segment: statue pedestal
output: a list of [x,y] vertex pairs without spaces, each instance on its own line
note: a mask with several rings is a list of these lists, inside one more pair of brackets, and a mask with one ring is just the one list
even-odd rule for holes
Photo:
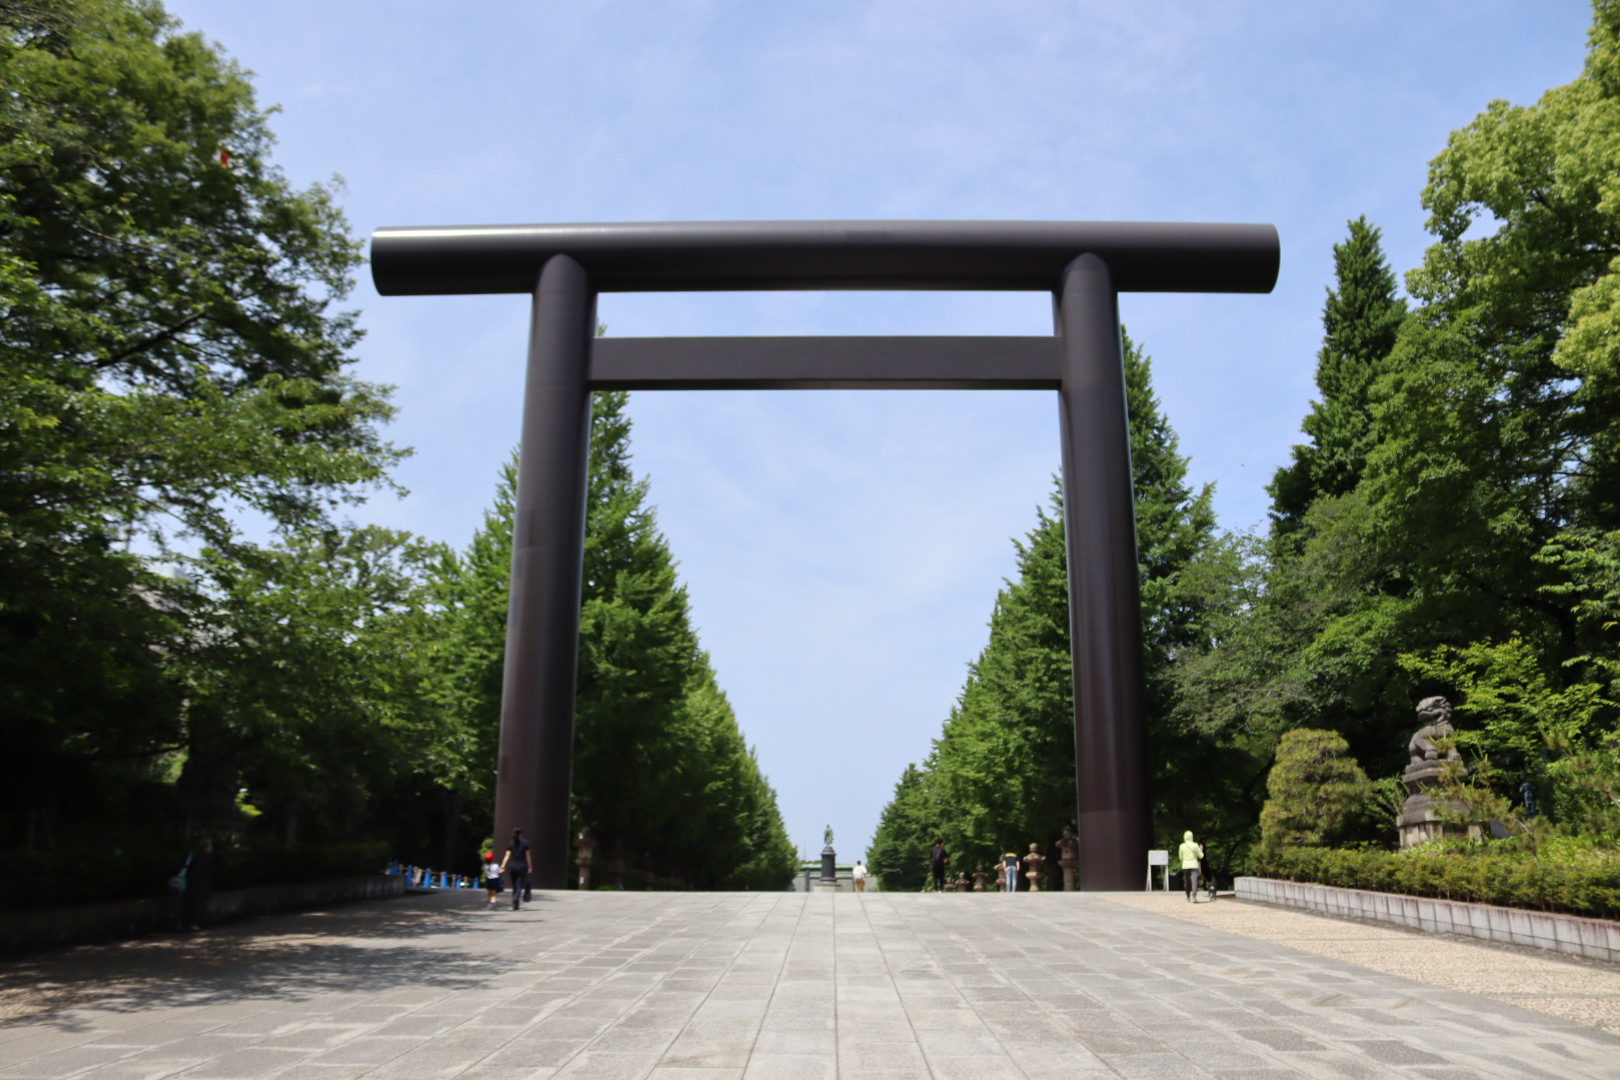
[[813,891],[840,891],[840,886],[837,879],[836,862],[836,854],[833,846],[829,845],[823,848],[821,855],[821,868],[820,879],[813,885]]
[[1467,805],[1460,801],[1433,794],[1448,768],[1458,767],[1443,759],[1428,759],[1412,763],[1403,773],[1403,781],[1409,793],[1397,822],[1399,845],[1403,849],[1435,840],[1454,839],[1478,840],[1483,836],[1480,825],[1445,819],[1467,813]]

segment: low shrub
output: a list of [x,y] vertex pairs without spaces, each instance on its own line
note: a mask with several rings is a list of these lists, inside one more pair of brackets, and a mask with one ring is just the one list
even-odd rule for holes
[[[0,851],[0,910],[93,903],[158,896],[166,892],[169,878],[181,869],[186,853],[167,843],[110,842],[51,851],[24,849]],[[238,842],[216,840],[214,890],[324,880],[381,872],[387,865],[389,852],[386,843],[283,844],[254,838]]]
[[289,845],[250,839],[240,844],[216,849],[218,864],[214,885],[216,889],[244,888],[262,885],[287,884],[357,876],[382,872],[389,863],[389,848],[385,842],[305,843]]
[[1588,846],[1545,845],[1535,858],[1524,852],[1495,852],[1486,844],[1455,847],[1426,846],[1398,852],[1295,847],[1254,851],[1255,872],[1258,876],[1306,883],[1559,912],[1591,917],[1620,918],[1620,856]]

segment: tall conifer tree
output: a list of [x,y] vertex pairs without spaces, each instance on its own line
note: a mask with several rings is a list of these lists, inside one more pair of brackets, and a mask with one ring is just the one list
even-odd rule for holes
[[[592,827],[606,857],[621,853],[635,870],[696,887],[784,888],[797,865],[771,789],[744,740],[690,622],[686,594],[647,497],[648,481],[635,478],[630,465],[629,426],[624,392],[598,392],[593,405],[576,710],[574,800],[576,825]],[[445,701],[465,718],[469,744],[481,760],[493,762],[498,733],[516,470],[515,461],[504,468],[495,503],[465,555],[446,564],[443,585],[456,604],[448,634],[455,640],[443,682]],[[488,801],[490,773],[469,770],[470,793],[482,803]]]
[[1381,248],[1380,231],[1362,216],[1350,222],[1347,241],[1334,245],[1335,287],[1329,290],[1323,311],[1324,336],[1317,363],[1316,384],[1321,397],[1301,424],[1311,442],[1293,447],[1291,463],[1278,470],[1270,486],[1274,528],[1280,535],[1298,530],[1309,507],[1321,498],[1347,494],[1358,484],[1375,438],[1372,411],[1372,387],[1396,341],[1397,332],[1406,315],[1406,303],[1396,294],[1396,282]]
[[[1018,577],[1000,590],[990,623],[990,637],[928,758],[915,776],[909,766],[875,836],[873,859],[889,877],[909,883],[903,868],[889,864],[916,857],[921,836],[938,831],[968,864],[1055,839],[1076,811],[1072,671],[1068,624],[1067,570],[1061,495],[1054,491],[1050,510],[1039,510],[1035,527],[1018,546]],[[1162,675],[1172,656],[1202,646],[1208,605],[1190,568],[1217,547],[1211,487],[1194,490],[1186,480],[1186,460],[1152,390],[1150,359],[1126,336],[1124,346],[1148,687],[1148,720],[1154,735],[1156,773],[1164,771],[1172,688]],[[1171,792],[1158,790],[1162,807]]]

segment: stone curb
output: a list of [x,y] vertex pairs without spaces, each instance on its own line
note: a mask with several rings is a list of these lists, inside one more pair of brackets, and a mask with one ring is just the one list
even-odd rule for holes
[[[70,905],[0,913],[0,953],[12,953],[117,938],[127,938],[174,928],[180,897],[169,894],[157,897],[89,905]],[[214,892],[209,899],[206,920],[211,924],[253,916],[363,900],[402,896],[406,889],[403,875],[375,875]]]
[[1391,923],[1428,932],[1457,934],[1497,942],[1531,947],[1620,964],[1620,922],[1531,910],[1250,877],[1236,878],[1237,898],[1339,916]]

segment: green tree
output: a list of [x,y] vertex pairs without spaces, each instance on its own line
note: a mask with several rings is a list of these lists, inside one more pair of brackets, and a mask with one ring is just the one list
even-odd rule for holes
[[1348,494],[1358,483],[1375,440],[1372,411],[1372,387],[1396,341],[1397,332],[1406,315],[1406,304],[1396,295],[1396,282],[1382,251],[1379,230],[1362,216],[1350,222],[1347,241],[1334,246],[1335,286],[1329,289],[1323,312],[1324,339],[1317,360],[1316,384],[1321,397],[1301,424],[1311,442],[1293,447],[1291,463],[1278,470],[1271,484],[1273,529],[1285,535],[1301,527],[1307,510],[1320,499]]
[[1287,846],[1319,846],[1335,842],[1364,811],[1372,790],[1366,774],[1348,753],[1348,743],[1336,733],[1298,727],[1284,734],[1278,744],[1276,758],[1267,780],[1268,797],[1259,817],[1262,843],[1271,848]]
[[[1283,733],[1298,726],[1339,732],[1357,757],[1386,779],[1399,773],[1415,700],[1436,691],[1478,701],[1477,749],[1505,765],[1493,774],[1516,787],[1542,754],[1552,753],[1543,794],[1557,804],[1563,780],[1613,739],[1620,646],[1616,545],[1620,403],[1614,338],[1620,232],[1616,180],[1620,171],[1620,3],[1601,0],[1595,6],[1589,58],[1583,76],[1525,108],[1498,102],[1453,137],[1433,165],[1423,198],[1436,240],[1406,284],[1418,306],[1403,318],[1372,229],[1357,223],[1335,252],[1338,278],[1326,308],[1318,381],[1323,396],[1304,425],[1312,440],[1274,480],[1273,537],[1241,544],[1226,576],[1232,588],[1211,617],[1212,650],[1179,653],[1173,669],[1182,723],[1264,762]],[[1550,732],[1564,733],[1565,751],[1545,745]]]
[[1603,698],[1603,688],[1595,683],[1554,681],[1542,653],[1517,636],[1501,643],[1476,642],[1464,647],[1442,646],[1427,654],[1402,656],[1402,664],[1432,682],[1453,688],[1459,694],[1457,746],[1489,754],[1496,765],[1521,780],[1539,772],[1542,761],[1590,745],[1601,732],[1601,720],[1616,704]]
[[[1067,569],[1060,494],[1054,491],[1050,511],[1038,510],[1036,525],[1017,547],[1018,576],[1002,588],[991,617],[989,643],[971,667],[968,681],[916,779],[899,786],[874,843],[874,865],[890,880],[909,884],[911,872],[898,864],[917,857],[919,841],[934,830],[945,837],[959,864],[989,863],[1003,851],[1054,841],[1075,811],[1072,662],[1069,647]],[[1216,536],[1210,488],[1195,491],[1186,483],[1186,461],[1152,391],[1150,359],[1126,336],[1124,358],[1131,437],[1155,807],[1158,819],[1208,821],[1216,812],[1232,773],[1197,733],[1184,730],[1173,721],[1177,685],[1169,678],[1172,657],[1205,648],[1222,596],[1209,590],[1224,579],[1216,569],[1232,557]]]
[[[630,424],[623,392],[600,392],[593,402],[576,710],[574,805],[576,824],[593,829],[605,858],[622,857],[655,875],[696,887],[783,888],[796,871],[796,856],[781,821],[774,796],[740,730],[690,622],[686,594],[648,498],[648,481],[635,478],[630,462]],[[437,694],[472,748],[474,761],[493,762],[498,736],[516,470],[515,459],[504,468],[495,502],[466,552],[441,563],[439,589],[446,607]],[[490,802],[492,774],[475,766],[458,776],[461,803],[481,807]]]
[[161,756],[183,744],[182,704],[189,692],[168,660],[195,641],[188,624],[204,594],[130,549],[163,552],[176,533],[229,559],[242,550],[233,522],[245,510],[284,530],[324,527],[333,508],[386,481],[386,468],[400,456],[378,434],[390,411],[384,389],[351,378],[354,317],[333,307],[345,297],[360,254],[327,185],[295,190],[269,159],[272,135],[245,74],[198,35],[181,33],[157,3],[146,0],[62,0],[0,7],[0,330],[0,708],[7,717],[0,750],[25,765],[7,791],[5,820],[29,822],[22,841],[48,842],[53,816],[105,812],[90,799],[65,807],[54,792],[113,790],[127,777],[149,777]]
[[929,806],[925,789],[926,775],[914,764],[908,764],[896,785],[893,797],[884,808],[869,851],[868,867],[884,891],[921,891],[929,879],[928,859],[933,836],[937,834],[938,824]]
[[193,646],[172,656],[172,667],[187,689],[178,780],[198,825],[233,825],[239,793],[263,814],[258,827],[275,829],[286,841],[384,835],[392,830],[372,815],[379,797],[404,776],[453,770],[464,749],[429,699],[427,677],[435,648],[428,572],[441,550],[397,531],[368,526],[295,532],[280,543],[227,556],[207,549],[188,566],[204,575],[193,623]]
[[[1616,180],[1620,165],[1620,4],[1599,0],[1584,74],[1525,108],[1498,101],[1452,137],[1432,167],[1423,198],[1436,240],[1407,282],[1422,308],[1403,327],[1386,373],[1376,388],[1380,442],[1369,457],[1365,485],[1372,540],[1398,569],[1399,592],[1411,622],[1426,630],[1398,641],[1403,652],[1435,656],[1431,649],[1448,645],[1458,664],[1418,667],[1438,689],[1474,694],[1490,716],[1507,716],[1512,702],[1538,700],[1560,712],[1535,724],[1585,732],[1586,741],[1614,728],[1617,712],[1594,696],[1615,668],[1616,637],[1600,615],[1614,586],[1604,538],[1620,524],[1620,468],[1615,431],[1620,427],[1620,391],[1607,338],[1620,242]],[[1519,725],[1492,722],[1490,751],[1516,785],[1529,748]]]
[[[1620,400],[1604,332],[1620,249],[1620,207],[1615,187],[1620,161],[1620,4],[1599,0],[1585,73],[1527,108],[1496,102],[1453,137],[1433,165],[1423,198],[1436,239],[1408,286],[1424,307],[1402,331],[1377,411],[1384,438],[1369,462],[1370,501],[1381,540],[1397,551],[1413,586],[1440,620],[1451,615],[1475,637],[1505,640],[1516,633],[1561,661],[1587,652],[1579,619],[1546,592],[1561,585],[1557,566],[1537,556],[1569,527],[1607,531],[1620,525],[1620,462],[1615,453]],[[1497,227],[1479,235],[1479,220],[1495,221]]]
[[1396,667],[1400,641],[1408,639],[1408,608],[1395,571],[1371,537],[1365,496],[1357,490],[1368,457],[1380,435],[1373,416],[1373,391],[1407,312],[1382,252],[1378,230],[1362,217],[1350,222],[1348,238],[1334,247],[1335,278],[1323,309],[1323,342],[1318,354],[1316,381],[1320,396],[1301,425],[1311,441],[1293,448],[1291,463],[1278,470],[1270,486],[1272,533],[1269,543],[1241,542],[1227,602],[1220,607],[1213,651],[1183,653],[1173,677],[1187,706],[1185,722],[1223,745],[1244,745],[1253,764],[1269,761],[1280,733],[1297,725],[1329,728],[1347,734],[1370,760],[1394,751],[1393,731],[1380,717],[1405,717],[1404,702],[1413,681]]

